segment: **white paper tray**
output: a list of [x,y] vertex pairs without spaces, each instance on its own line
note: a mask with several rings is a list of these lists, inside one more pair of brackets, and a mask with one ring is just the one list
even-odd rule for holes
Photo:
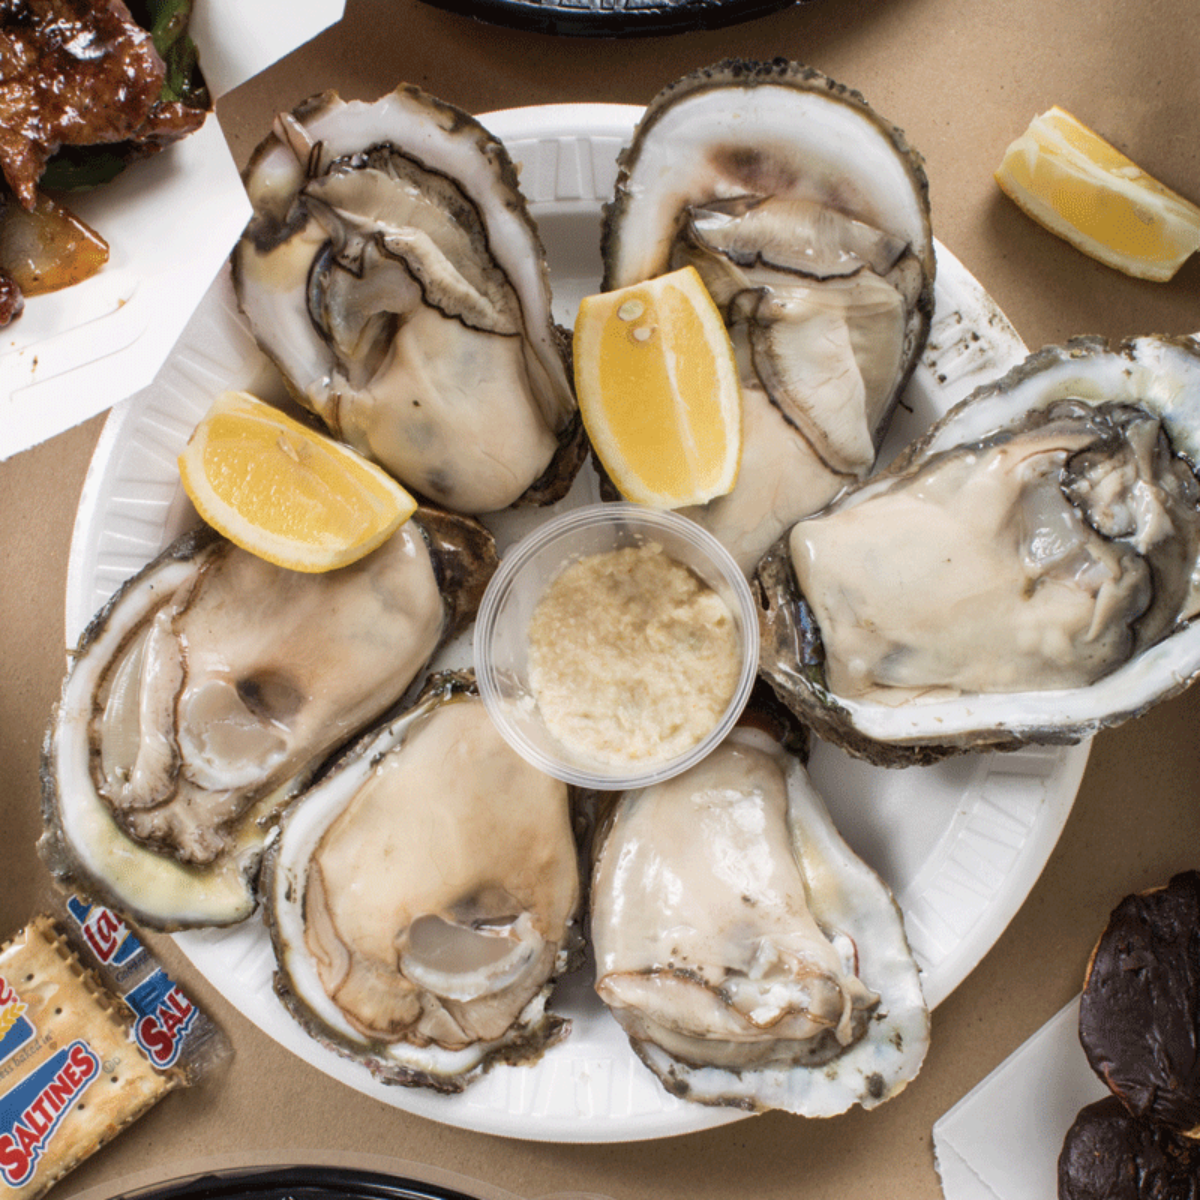
[[1050,1199],[1057,1195],[1057,1162],[1065,1136],[1081,1108],[1110,1094],[1088,1065],[1078,1038],[1079,998],[1074,999],[939,1120],[933,1129],[935,1156],[946,1200],[1027,1200],[1034,1197]]
[[[109,242],[110,258],[101,273],[74,287],[27,299],[23,315],[0,331],[0,461],[63,431],[150,385],[251,214],[248,201],[215,113],[211,113],[199,132],[130,167],[109,184],[71,198],[69,206]],[[340,19],[345,0],[203,0],[190,23],[205,79],[214,100]]]

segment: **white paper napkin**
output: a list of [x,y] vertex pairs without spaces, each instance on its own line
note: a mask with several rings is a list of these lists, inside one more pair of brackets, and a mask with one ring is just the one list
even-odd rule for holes
[[1078,998],[1072,1001],[934,1124],[933,1132],[935,1156],[946,1200],[1053,1200],[1057,1193],[1057,1162],[1064,1138],[1080,1108],[1107,1095],[1109,1091],[1090,1069],[1078,1040]]

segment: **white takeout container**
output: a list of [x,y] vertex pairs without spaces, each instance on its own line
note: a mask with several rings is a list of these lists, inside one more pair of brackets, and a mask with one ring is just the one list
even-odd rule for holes
[[[548,522],[516,544],[503,558],[480,603],[474,634],[475,669],[481,699],[503,737],[529,762],[558,779],[585,788],[620,790],[649,786],[675,776],[704,758],[730,731],[745,706],[756,678],[759,640],[757,616],[750,588],[732,556],[711,534],[686,517],[629,503],[603,503],[580,507]],[[667,556],[687,566],[717,593],[732,612],[737,630],[740,668],[736,689],[717,725],[689,751],[663,761],[612,765],[595,762],[561,743],[546,727],[529,683],[529,618],[551,582],[567,565],[584,557],[625,547],[653,543],[660,545]]]
[[[73,287],[26,299],[24,314],[0,332],[0,461],[90,418],[150,384],[229,253],[249,217],[251,208],[215,113],[210,113],[200,130],[158,154],[133,165],[104,187],[68,198],[68,206],[107,240],[111,257],[99,274]],[[214,101],[341,19],[343,0],[206,0],[197,4],[189,26],[199,49],[201,67]]]

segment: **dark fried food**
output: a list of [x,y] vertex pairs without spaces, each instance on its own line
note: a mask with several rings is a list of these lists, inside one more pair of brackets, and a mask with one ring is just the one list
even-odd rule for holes
[[1200,1137],[1200,872],[1190,871],[1175,875],[1166,887],[1127,897],[1115,908],[1091,958],[1080,1006],[1079,1036],[1090,1065],[1135,1116],[1153,1120],[1181,1133]]
[[0,163],[9,186],[27,210],[34,205],[35,187],[50,157],[62,147],[132,143],[135,152],[153,150],[200,127],[205,112],[162,97],[166,68],[149,32],[136,23],[122,0],[0,0]]
[[20,288],[12,277],[0,267],[0,327],[4,326],[19,316],[23,310],[24,304],[23,296]]
[[1058,1200],[1200,1200],[1200,1147],[1160,1126],[1133,1117],[1115,1095],[1082,1108],[1065,1139],[1058,1163]]
[[109,255],[105,241],[38,190],[90,188],[115,176],[127,164],[195,131],[204,123],[210,102],[197,68],[195,48],[187,34],[190,0],[151,0],[136,20],[122,0],[0,0],[0,166],[7,188],[0,184],[0,327],[21,314],[23,297],[72,285],[99,270]]

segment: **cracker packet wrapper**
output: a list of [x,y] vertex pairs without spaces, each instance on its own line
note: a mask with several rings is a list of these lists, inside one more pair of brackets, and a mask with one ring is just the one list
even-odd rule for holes
[[42,913],[0,947],[0,1200],[33,1200],[171,1091],[197,1083],[231,1056],[228,1038],[165,973],[153,954],[118,916],[109,909],[70,896],[61,914]]

